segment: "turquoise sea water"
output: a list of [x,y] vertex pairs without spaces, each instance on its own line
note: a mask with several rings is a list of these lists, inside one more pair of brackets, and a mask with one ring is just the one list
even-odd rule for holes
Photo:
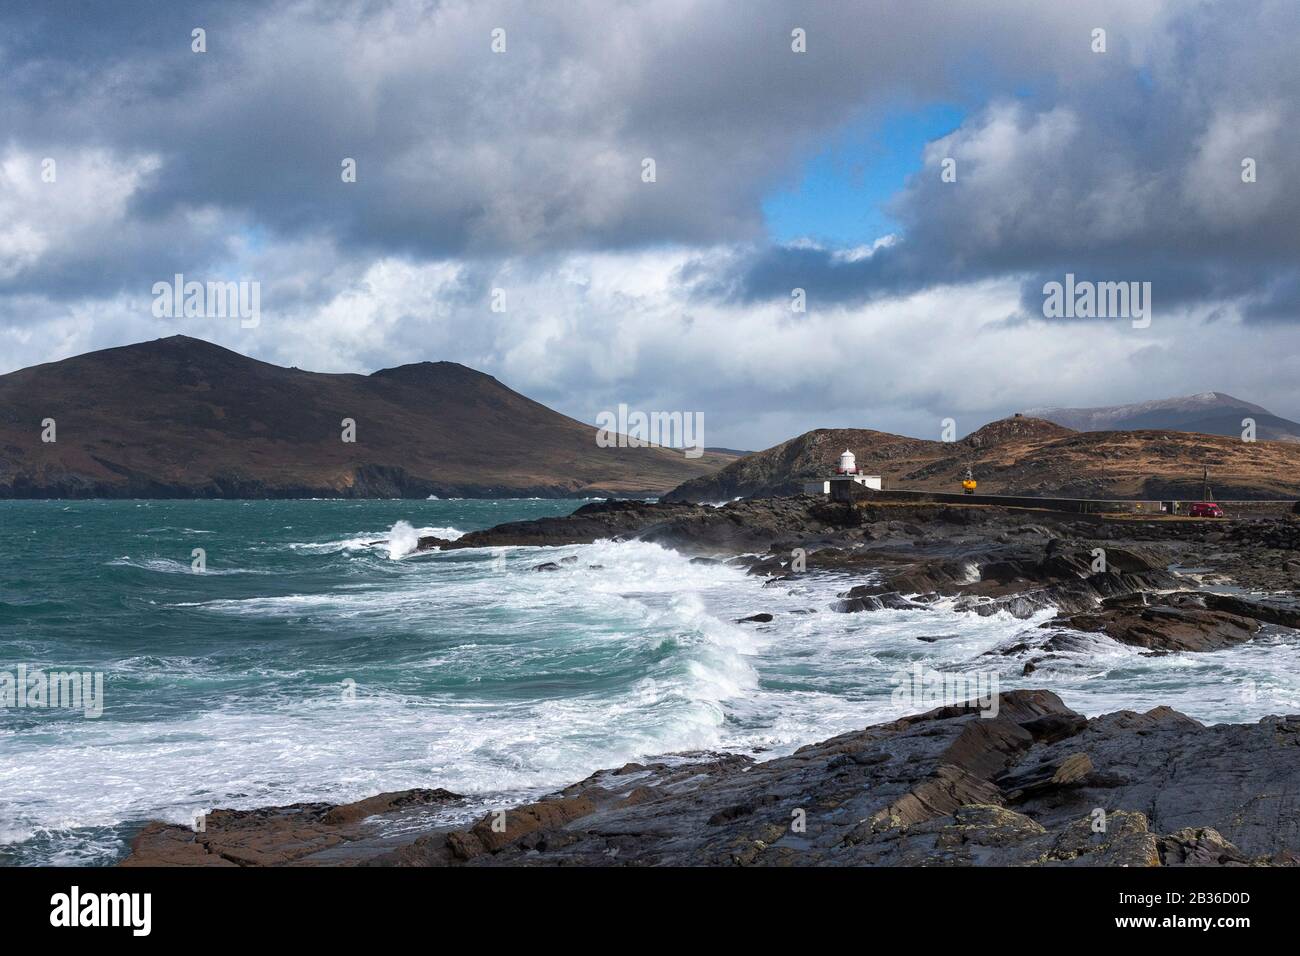
[[[1242,720],[1300,708],[1289,696],[1298,670],[1294,637],[1272,637],[1219,654],[1150,657],[1097,636],[1021,679],[1022,660],[986,653],[1019,639],[1042,622],[960,614],[942,607],[923,612],[832,613],[835,593],[863,580],[814,576],[773,588],[733,567],[700,563],[644,542],[410,553],[418,533],[449,536],[511,520],[567,513],[582,501],[168,501],[0,502],[0,681],[19,667],[103,674],[103,716],[62,708],[0,709],[0,864],[113,863],[145,819],[186,822],[207,809],[346,800],[407,787],[443,787],[472,797],[461,817],[566,785],[598,769],[649,756],[699,749],[737,750],[763,757],[910,710],[891,698],[893,675],[917,662],[952,671],[996,671],[1003,687],[1048,686],[1086,713],[1170,703],[1204,720]],[[777,615],[769,625],[737,624],[736,619],[761,610]],[[565,558],[561,572],[535,573],[535,564]],[[206,571],[192,571],[194,548],[206,551]]]

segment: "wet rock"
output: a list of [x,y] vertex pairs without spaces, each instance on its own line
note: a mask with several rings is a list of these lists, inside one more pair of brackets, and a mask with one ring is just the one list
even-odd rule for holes
[[896,828],[906,828],[938,817],[950,815],[966,804],[985,804],[1002,799],[996,786],[955,766],[941,763],[930,778],[923,781],[893,802],[877,811],[861,826],[846,836],[846,842],[859,843],[873,834]]
[[772,622],[773,618],[773,614],[765,612],[760,612],[737,620],[736,623],[745,623],[749,622],[762,623]]
[[599,772],[540,801],[485,816],[471,827],[405,828],[397,845],[387,845],[363,816],[410,813],[409,805],[384,808],[402,795],[387,795],[334,812],[324,804],[260,811],[219,811],[234,816],[210,818],[204,847],[187,828],[150,825],[136,841],[131,863],[258,865],[334,862],[422,866],[613,865],[944,865],[1136,866],[1296,862],[1300,854],[1300,716],[1207,727],[1165,706],[1086,719],[1046,691],[1012,691],[999,695],[996,718],[964,705],[947,706],[847,733],[762,763],[737,755],[691,754]]
[[1155,606],[1138,608],[1112,607],[1096,613],[1073,615],[1062,622],[1078,630],[1104,633],[1121,643],[1163,651],[1210,652],[1248,641],[1259,631],[1259,624],[1254,620],[1230,613],[1195,608]]
[[1041,836],[1047,832],[1042,826],[1026,816],[1001,806],[990,804],[969,804],[957,808],[952,815],[952,819],[938,835],[936,842],[939,846],[974,845],[992,847],[1012,847]]
[[[485,816],[468,831],[458,831],[449,835],[448,842],[456,859],[467,861],[481,855],[495,853],[506,847],[519,843],[522,839],[540,831],[558,828],[571,821],[594,812],[596,804],[589,798],[584,796],[546,800],[516,808],[491,813]],[[534,840],[528,848],[537,848],[542,845]]]
[[1162,865],[1211,866],[1229,866],[1250,865],[1253,861],[1227,840],[1215,829],[1207,827],[1198,828],[1188,827],[1162,838],[1157,842]]
[[1086,753],[1074,753],[1043,762],[1030,768],[1019,768],[998,776],[995,781],[1007,800],[1014,801],[1080,783],[1094,770],[1092,762]]
[[849,613],[887,609],[902,610],[924,610],[925,605],[911,600],[896,592],[889,592],[878,594],[863,592],[854,587],[844,598],[832,604],[832,610],[844,613]]
[[259,866],[344,864],[354,863],[390,848],[390,841],[365,823],[370,818],[408,815],[431,806],[453,803],[462,798],[443,789],[390,792],[348,804],[302,803],[284,807],[243,810],[216,809],[202,817],[202,829],[159,823],[148,823],[132,841],[131,852],[123,866]]
[[690,503],[611,500],[586,504],[569,515],[505,523],[488,529],[471,532],[451,543],[428,537],[420,540],[419,548],[457,549],[508,546],[554,546],[589,543],[599,540],[643,540],[701,556],[732,555],[770,550],[775,542],[807,541],[832,532],[837,533],[860,523],[852,513],[825,507],[825,503],[809,497],[797,498],[774,498],[734,501],[719,508]]
[[748,574],[765,576],[782,575],[785,570],[785,564],[780,558],[770,558],[753,563],[748,569]]
[[1174,595],[1175,601],[1180,597],[1199,598],[1207,608],[1252,619],[1259,622],[1295,629],[1300,628],[1300,607],[1294,595],[1274,596],[1260,600],[1253,600],[1231,595],[1208,592],[1197,592],[1191,595]]
[[1032,736],[1036,742],[1054,743],[1077,735],[1087,728],[1087,719],[1073,711],[1064,710],[1057,712],[1053,712],[1021,722],[1020,726]]
[[1137,867],[1159,866],[1161,862],[1156,835],[1150,832],[1148,819],[1142,812],[1118,810],[1107,814],[1105,830],[1097,831],[1092,815],[1072,821],[1059,832],[1041,862],[1047,864],[1056,863],[1070,865]]

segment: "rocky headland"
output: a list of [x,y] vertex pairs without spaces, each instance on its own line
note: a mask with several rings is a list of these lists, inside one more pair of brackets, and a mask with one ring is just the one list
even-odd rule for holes
[[[421,538],[420,550],[584,544],[603,539],[649,541],[704,560],[726,561],[768,578],[774,587],[801,574],[832,573],[865,581],[846,588],[833,610],[852,613],[888,608],[922,608],[940,599],[951,599],[957,608],[985,615],[1003,611],[1024,619],[1046,608],[1056,609],[1058,618],[1046,625],[1043,647],[1051,649],[1051,631],[1100,631],[1119,641],[1161,651],[1210,651],[1249,639],[1266,627],[1300,628],[1300,606],[1292,591],[1300,582],[1300,519],[1279,506],[1256,506],[1249,517],[1222,519],[1065,514],[1047,510],[993,506],[883,503],[851,506],[812,496],[738,500],[721,507],[675,502],[606,501],[585,505],[570,515],[504,524],[452,540]],[[535,566],[538,571],[557,570],[561,565],[550,560]]]
[[[1300,716],[1272,716],[1251,724],[1205,725],[1165,705],[1086,718],[1046,689],[1000,693],[997,707],[945,706],[822,741],[769,761],[722,753],[677,754],[604,771],[532,803],[483,814],[482,805],[443,790],[404,791],[342,806],[319,804],[209,814],[203,830],[149,823],[136,838],[126,865],[1045,865],[1049,866],[1290,865],[1300,861]],[[1082,515],[981,505],[837,504],[812,496],[740,500],[724,506],[616,501],[587,504],[568,517],[505,524],[452,541],[422,538],[422,550],[573,545],[605,539],[650,541],[708,561],[734,563],[776,588],[803,575],[829,574],[845,584],[829,612],[867,615],[885,609],[923,609],[939,600],[972,614],[1054,615],[1011,646],[988,652],[1013,657],[1027,675],[1089,631],[1154,654],[1209,654],[1300,624],[1294,590],[1300,577],[1300,520],[1277,505],[1227,519]],[[748,621],[779,629],[781,620],[757,605]],[[564,557],[537,562],[536,574],[562,570]],[[434,823],[456,808],[463,824]]]

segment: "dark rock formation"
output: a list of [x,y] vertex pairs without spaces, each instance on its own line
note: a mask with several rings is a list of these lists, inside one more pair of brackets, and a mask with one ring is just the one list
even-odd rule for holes
[[838,521],[851,520],[851,515],[809,497],[732,502],[721,509],[706,505],[652,503],[640,501],[617,500],[588,503],[567,516],[506,523],[485,530],[472,532],[452,542],[428,536],[419,540],[420,550],[509,546],[548,546],[587,543],[603,539],[638,539],[702,556],[771,550],[780,544],[819,541],[839,531]]
[[247,865],[345,863],[418,866],[571,865],[946,865],[1121,866],[1287,864],[1300,860],[1300,716],[1266,718],[1257,724],[1205,726],[1166,707],[1084,719],[1047,690],[1004,692],[993,718],[964,706],[950,706],[844,734],[760,764],[745,757],[703,754],[603,771],[534,803],[490,814],[467,828],[406,829],[386,845],[364,831],[355,819],[400,801],[429,803],[451,795],[388,795],[341,810],[345,823],[331,823],[331,812],[317,805],[262,811],[212,813],[205,835],[181,827],[149,825],[134,842],[130,865],[232,863]]
[[318,863],[355,863],[359,854],[372,856],[386,844],[365,821],[378,815],[390,819],[460,800],[457,795],[440,789],[385,793],[346,805],[314,803],[250,810],[217,809],[203,817],[201,829],[156,823],[147,824],[132,842],[132,853],[122,864],[132,866],[268,866],[291,865],[306,861]]
[[1250,640],[1259,629],[1258,623],[1247,618],[1222,612],[1193,608],[1159,606],[1155,607],[1109,607],[1099,613],[1073,615],[1063,622],[1078,630],[1103,632],[1122,643],[1163,651],[1213,651]]
[[1046,627],[1063,625],[1082,631],[1102,632],[1123,643],[1163,651],[1188,651],[1201,652],[1219,650],[1251,639],[1267,624],[1293,628],[1300,627],[1300,609],[1292,602],[1282,602],[1277,599],[1253,600],[1210,592],[1180,592],[1157,595],[1135,593],[1104,600],[1096,612],[1060,616]]

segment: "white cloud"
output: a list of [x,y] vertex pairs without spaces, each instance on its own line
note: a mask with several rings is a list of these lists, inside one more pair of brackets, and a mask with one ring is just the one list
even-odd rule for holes
[[0,155],[0,280],[15,280],[55,258],[71,259],[98,245],[110,243],[129,220],[128,204],[162,162],[156,154],[121,155],[105,149],[55,149],[51,155],[11,146]]
[[[838,1],[800,6],[809,53],[789,52],[787,4],[692,0],[661,3],[381,2],[356,7],[304,0],[245,9],[202,7],[213,53],[197,58],[145,7],[90,8],[39,46],[40,29],[11,8],[32,53],[0,95],[10,137],[0,158],[0,340],[6,369],[175,332],[195,334],[284,365],[354,372],[425,359],[454,359],[490,372],[526,393],[584,419],[617,403],[707,412],[713,443],[758,446],[819,424],[858,424],[929,434],[948,415],[964,427],[1029,404],[1097,404],[1220,387],[1295,413],[1274,369],[1297,338],[1288,327],[1254,328],[1237,313],[1238,297],[1268,288],[1270,310],[1285,317],[1297,239],[1297,68],[1284,23],[1294,3],[1256,0],[1229,7],[1111,0],[1083,6],[1012,0],[975,5],[921,0],[853,18]],[[761,199],[843,124],[897,103],[959,102],[969,117],[957,132],[924,151],[924,170],[896,200],[899,233],[850,249],[774,249],[763,242]],[[1074,264],[1156,279],[1157,320],[1143,335],[1122,323],[1057,325],[1023,315],[1022,290],[1036,272]],[[152,319],[147,290],[176,271],[262,282],[261,326]],[[1238,153],[1259,152],[1260,183],[1241,188]],[[39,159],[49,151],[60,161],[57,189],[39,182]],[[507,26],[509,53],[490,53],[488,30]],[[790,287],[807,288],[809,313],[789,312]],[[937,163],[956,156],[959,182],[939,183]],[[359,182],[339,182],[341,157],[358,159]],[[1089,51],[1092,27],[1108,28],[1109,53]],[[641,157],[658,160],[659,183],[640,182]],[[491,288],[507,290],[507,312],[490,311]]]
[[[1264,338],[1236,320],[1203,311],[1159,310],[1150,329],[1136,330],[1125,320],[1098,320],[1062,327],[1037,318],[1006,321],[1019,311],[1020,283],[1012,278],[945,286],[865,305],[845,306],[809,300],[809,312],[795,316],[786,304],[748,305],[694,302],[679,282],[679,271],[694,249],[559,256],[542,266],[533,260],[508,260],[467,288],[466,266],[456,261],[422,263],[390,258],[375,263],[325,302],[279,311],[268,292],[261,326],[249,331],[222,319],[152,321],[121,298],[78,309],[75,317],[10,351],[17,366],[28,353],[61,353],[185,331],[267,360],[318,370],[363,372],[410,361],[451,359],[485,370],[518,390],[586,421],[621,402],[646,409],[706,412],[711,444],[762,447],[813,426],[849,425],[932,435],[943,417],[954,417],[963,431],[1019,408],[1039,404],[1106,404],[1211,388],[1240,391],[1253,400],[1283,400],[1290,381],[1264,364]],[[1221,371],[1209,379],[1202,370],[1206,337],[1212,338]],[[492,313],[487,293],[496,285],[506,290],[507,312]],[[267,289],[275,289],[282,279],[266,276]]]

